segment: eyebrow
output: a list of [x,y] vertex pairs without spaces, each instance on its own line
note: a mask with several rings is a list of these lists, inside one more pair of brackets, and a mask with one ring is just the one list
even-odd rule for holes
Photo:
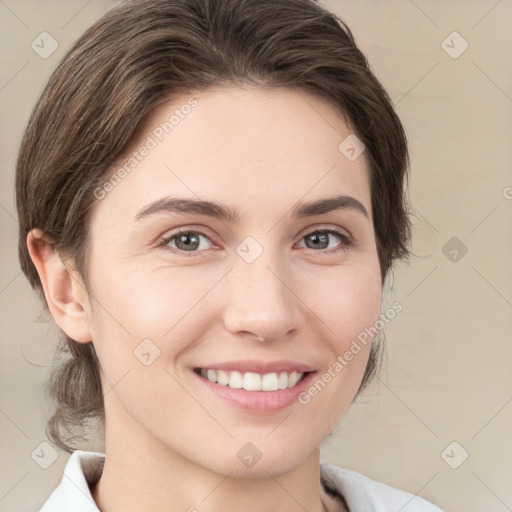
[[[136,219],[139,220],[157,213],[170,213],[174,212],[179,213],[198,214],[227,221],[234,224],[239,223],[240,216],[238,211],[221,204],[205,200],[169,197],[165,197],[151,203],[146,206],[136,215]],[[296,218],[304,218],[328,213],[337,210],[354,210],[359,212],[369,219],[369,215],[363,204],[352,196],[341,195],[310,202],[297,204],[292,210],[292,215]]]

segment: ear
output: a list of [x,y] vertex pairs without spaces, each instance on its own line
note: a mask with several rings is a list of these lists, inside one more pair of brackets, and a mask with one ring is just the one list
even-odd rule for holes
[[90,314],[87,292],[77,272],[66,268],[58,253],[50,243],[45,239],[42,230],[34,229],[28,233],[26,242],[30,256],[36,268],[43,287],[47,303],[51,313],[57,324],[69,337],[78,342],[91,342],[91,335],[88,322]]

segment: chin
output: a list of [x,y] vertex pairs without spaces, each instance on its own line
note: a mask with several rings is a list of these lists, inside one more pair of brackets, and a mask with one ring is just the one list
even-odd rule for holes
[[315,451],[319,457],[317,446],[308,452],[303,452],[299,448],[305,444],[297,446],[283,445],[279,449],[272,447],[258,449],[256,443],[246,442],[232,452],[228,449],[229,453],[225,453],[218,458],[216,462],[210,461],[202,465],[214,472],[225,475],[229,475],[234,478],[253,479],[269,479],[269,474],[276,477],[290,472],[297,468],[307,459],[313,456]]

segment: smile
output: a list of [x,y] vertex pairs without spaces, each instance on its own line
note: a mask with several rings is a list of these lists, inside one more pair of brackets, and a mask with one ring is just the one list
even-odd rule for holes
[[211,369],[197,368],[194,371],[210,382],[235,389],[243,389],[247,391],[275,391],[293,388],[303,379],[307,372],[299,372],[295,371],[289,372],[285,371],[268,373],[263,374],[252,372],[246,372]]

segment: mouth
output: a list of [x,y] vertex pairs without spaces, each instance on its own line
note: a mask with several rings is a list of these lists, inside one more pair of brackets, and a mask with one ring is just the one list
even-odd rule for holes
[[247,391],[257,391],[270,392],[295,388],[309,374],[313,372],[284,371],[267,373],[245,372],[218,369],[198,368],[194,368],[194,372],[202,378],[210,382],[227,388],[238,389],[243,389]]
[[288,359],[265,360],[261,359],[239,359],[235,360],[213,363],[204,363],[204,366],[191,368],[200,393],[204,392],[230,407],[234,407],[253,414],[271,414],[280,412],[297,403],[299,395],[311,386],[318,372],[315,367],[300,361],[295,361]]

